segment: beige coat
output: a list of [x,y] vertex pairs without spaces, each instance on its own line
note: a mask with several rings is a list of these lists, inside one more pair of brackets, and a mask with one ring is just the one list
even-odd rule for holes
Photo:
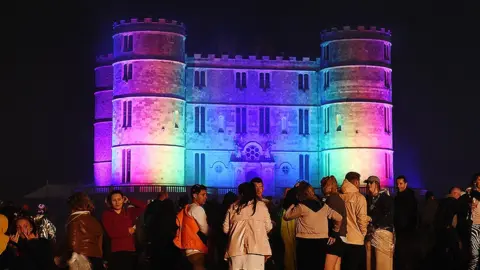
[[272,254],[267,234],[272,228],[272,222],[267,207],[264,202],[260,201],[257,202],[255,214],[252,215],[253,211],[253,201],[252,201],[237,214],[236,207],[237,209],[238,202],[232,204],[227,213],[223,225],[223,229],[224,233],[228,234],[229,238],[228,246],[226,251],[225,258],[249,254],[254,254],[268,256]]
[[[288,210],[284,214],[283,218],[287,221],[289,220],[296,219],[296,237],[302,238],[315,239],[319,239],[328,238],[329,234],[328,219],[332,219],[336,221],[342,221],[342,216],[327,205],[326,204],[319,210],[315,212],[305,205],[301,203],[290,206]],[[334,230],[338,232],[340,227],[336,225]]]
[[340,194],[340,197],[344,200],[346,209],[347,217],[347,234],[346,236],[348,244],[360,245],[364,245],[364,239],[367,233],[368,218],[367,215],[367,205],[366,198],[359,192],[358,188],[351,183],[349,181],[345,180],[342,185],[341,190],[343,194]]

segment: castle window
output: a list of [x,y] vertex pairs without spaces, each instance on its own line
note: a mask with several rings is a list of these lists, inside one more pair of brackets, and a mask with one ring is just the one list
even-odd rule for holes
[[260,108],[260,130],[260,134],[269,134],[270,132],[270,112],[269,108]]
[[336,114],[336,131],[342,131],[342,115],[340,114]]
[[307,109],[299,109],[299,134],[304,135],[309,135],[309,110]]
[[241,90],[246,88],[247,86],[247,79],[246,72],[236,72],[236,78],[235,76],[236,84],[236,88]]
[[390,46],[388,44],[384,44],[384,59],[386,60],[390,60]]
[[236,108],[236,133],[239,134],[243,134],[247,132],[247,117],[246,108]]
[[308,181],[309,179],[309,156],[308,154],[304,155],[303,154],[299,155],[299,179]]
[[323,60],[324,60],[328,61],[329,59],[329,45],[325,45],[324,47],[323,45],[323,52],[322,50],[323,56]]
[[389,77],[390,73],[388,71],[384,71],[384,80],[385,88],[389,89],[391,88],[390,79],[390,75]]
[[131,35],[126,35],[124,36],[123,37],[123,42],[122,51],[125,52],[129,52],[133,51],[133,36]]
[[215,170],[215,172],[219,174],[222,173],[223,169],[221,165],[219,164],[220,165],[216,165]]
[[324,132],[325,134],[329,133],[330,119],[330,107],[328,107],[324,109]]
[[123,149],[122,152],[122,184],[130,183],[131,181],[131,150],[129,149]]
[[132,101],[123,101],[122,106],[123,120],[122,127],[125,128],[132,127]]
[[246,149],[245,154],[247,159],[252,160],[259,160],[260,156],[260,150],[257,146],[253,145],[251,145]]
[[206,86],[206,71],[195,71],[194,74],[194,86],[201,89],[202,88]]
[[298,74],[298,89],[301,90],[309,90],[309,75],[307,74]]
[[288,175],[290,170],[288,166],[286,165],[285,164],[282,168],[282,170],[283,174]]
[[220,133],[224,133],[225,129],[225,117],[223,115],[219,115],[218,120],[219,124],[218,122],[219,127],[218,132]]
[[179,128],[179,120],[180,122],[179,112],[180,111],[176,110],[174,112],[174,126],[175,128]]
[[327,89],[329,86],[329,79],[330,81],[329,71],[324,71],[324,90],[328,90]]
[[270,88],[270,73],[260,73],[259,76],[259,86],[260,88],[265,90]]
[[391,119],[391,115],[390,108],[384,107],[384,127],[385,133],[390,134],[391,134],[391,122],[390,124]]
[[326,153],[324,156],[324,174],[325,176],[329,176],[331,175],[330,168],[330,153]]
[[126,83],[127,82],[132,79],[133,75],[133,64],[127,64],[123,65],[123,79]]
[[287,119],[284,115],[281,119],[281,129],[282,134],[286,134],[288,133],[287,130]]
[[385,153],[385,176],[388,180],[390,177],[390,157],[389,153]]
[[197,106],[196,108],[195,106],[195,133],[202,134],[200,133],[205,133],[205,107],[201,106]]
[[205,180],[206,174],[205,169],[206,171],[206,165],[205,154],[203,153],[195,153],[195,183],[198,184],[205,184]]

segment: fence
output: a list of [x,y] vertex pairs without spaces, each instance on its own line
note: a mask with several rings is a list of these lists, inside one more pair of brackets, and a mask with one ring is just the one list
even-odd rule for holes
[[[80,187],[78,190],[84,191],[90,194],[102,195],[101,194],[107,195],[111,190],[119,190],[126,194],[135,194],[142,193],[146,195],[153,195],[160,192],[165,191],[170,194],[180,196],[186,194],[190,194],[190,186],[181,186],[159,185],[137,185],[139,186],[131,185],[121,185],[117,186],[92,186]],[[229,192],[237,193],[237,188],[231,187],[207,187],[207,195],[215,197],[222,197]],[[282,197],[284,193],[285,187],[276,187],[273,197]],[[417,197],[424,196],[426,190],[420,189],[414,189]],[[396,193],[396,189],[393,187],[386,187],[392,196]],[[366,187],[360,187],[360,191],[362,194],[366,194]],[[321,188],[315,188],[315,192],[320,195],[322,194]]]

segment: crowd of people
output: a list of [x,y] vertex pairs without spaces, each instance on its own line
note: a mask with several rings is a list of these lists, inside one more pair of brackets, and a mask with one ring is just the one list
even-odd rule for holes
[[[48,218],[46,205],[40,204],[34,216],[24,207],[18,209],[10,203],[3,203],[0,212],[0,270],[13,269],[39,270],[56,269],[88,270],[107,269],[120,270],[149,269],[175,269],[290,270],[319,269],[334,270],[374,269],[378,270],[443,269],[478,269],[480,251],[480,174],[475,174],[470,185],[465,190],[453,186],[446,197],[437,199],[432,192],[426,192],[424,207],[419,211],[418,200],[404,175],[396,178],[397,191],[394,197],[382,187],[378,176],[371,176],[362,181],[359,173],[349,171],[340,185],[333,175],[321,179],[322,196],[316,194],[314,189],[307,181],[300,181],[287,190],[278,202],[263,195],[263,181],[258,177],[239,185],[237,194],[230,192],[225,195],[221,204],[207,200],[207,188],[201,184],[191,187],[190,202],[184,198],[175,203],[166,192],[160,192],[153,201],[145,202],[126,197],[120,190],[112,190],[104,201],[107,207],[98,220],[94,214],[94,204],[87,194],[82,192],[75,193],[67,200],[70,211],[66,224],[56,224],[65,227],[65,239],[57,239],[56,227]],[[361,182],[366,183],[366,196],[360,193]]]

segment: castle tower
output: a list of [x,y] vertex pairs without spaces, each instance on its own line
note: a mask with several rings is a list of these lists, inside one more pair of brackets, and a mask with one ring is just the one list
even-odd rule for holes
[[112,142],[112,111],[113,77],[113,70],[112,66],[113,58],[113,54],[101,56],[97,56],[97,66],[95,69],[95,83],[96,89],[95,93],[94,134],[94,181],[97,186],[105,186],[110,184],[111,174],[111,160],[112,154],[111,150]]
[[321,100],[321,112],[324,125],[321,133],[322,147],[321,158],[323,175],[334,175],[341,183],[347,171],[358,171],[365,180],[370,175],[377,175],[384,186],[392,186],[393,182],[392,100],[391,65],[391,33],[383,28],[369,27],[371,28],[359,27],[352,29],[348,26],[341,29],[334,28],[321,34],[322,41],[321,45],[322,57],[319,89]]
[[112,139],[112,184],[159,184],[184,185],[185,137],[184,133],[185,89],[185,27],[179,23],[162,19],[156,20],[146,17],[143,21],[132,19],[128,21],[123,20],[114,24],[113,102]]

